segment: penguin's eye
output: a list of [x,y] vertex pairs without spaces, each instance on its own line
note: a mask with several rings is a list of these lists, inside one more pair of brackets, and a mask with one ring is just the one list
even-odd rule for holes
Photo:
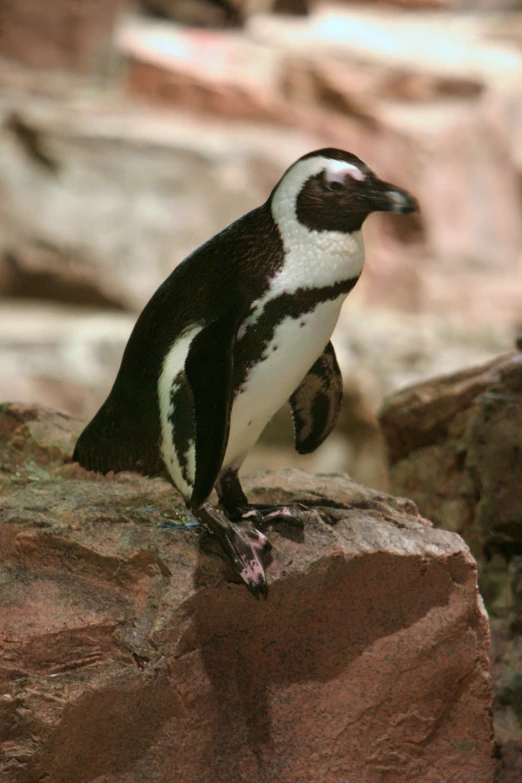
[[333,181],[326,181],[325,186],[325,188],[329,191],[337,192],[343,190],[344,188],[344,184],[339,181],[335,180],[331,180]]

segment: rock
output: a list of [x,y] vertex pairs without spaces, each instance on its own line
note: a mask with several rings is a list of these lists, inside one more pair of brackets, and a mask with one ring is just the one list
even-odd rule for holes
[[436,378],[397,393],[385,401],[380,413],[380,421],[387,444],[390,463],[390,485],[393,492],[413,498],[423,513],[445,528],[461,532],[477,555],[483,550],[491,555],[499,551],[509,559],[522,552],[522,506],[518,477],[521,466],[518,445],[522,436],[522,353],[513,353],[498,358],[481,367],[468,369],[454,375]]
[[510,633],[504,621],[493,617],[491,623],[492,644],[490,653],[492,677],[494,689],[494,725],[498,759],[495,783],[519,783],[522,773],[522,636]]
[[0,408],[0,444],[2,448],[2,466],[10,472],[15,472],[12,466],[24,460],[29,460],[32,465],[48,466],[71,460],[75,440],[79,435],[85,424],[84,419],[37,405],[30,406],[14,403],[1,403]]
[[522,496],[520,484],[517,477],[522,473],[522,457],[520,446],[522,431],[522,355],[517,353],[511,365],[502,369],[500,379],[476,399],[474,415],[469,432],[469,448],[465,465],[477,477],[480,493],[475,513],[475,519],[480,540],[484,541],[490,553],[500,551],[510,559],[514,556],[522,554]]
[[64,68],[85,72],[99,72],[108,57],[115,20],[122,3],[118,0],[89,1],[81,3],[72,0],[55,0],[44,5],[27,0],[3,0],[1,12],[0,37],[0,55],[22,62],[37,68]]
[[514,783],[520,779],[522,744],[522,681],[519,674],[522,655],[522,498],[519,479],[522,468],[519,451],[522,434],[522,353],[503,355],[485,365],[434,379],[399,392],[386,401],[379,415],[390,458],[390,486],[392,491],[413,498],[422,512],[442,527],[462,533],[479,560],[479,585],[492,619],[492,672],[495,692],[494,718],[499,760],[496,783]]
[[286,106],[277,90],[280,62],[278,54],[271,46],[259,43],[234,31],[205,31],[137,18],[128,18],[118,31],[116,41],[119,50],[127,62],[128,88],[131,94],[163,106],[182,107],[200,115],[223,117],[234,119],[267,122],[297,127],[298,116],[291,106]]
[[[293,782],[356,780],[493,783],[493,770],[486,620],[477,591],[475,565],[460,537],[434,528],[419,516],[412,503],[360,487],[343,475],[313,477],[292,470],[253,476],[247,486],[250,496],[271,501],[314,500],[303,533],[274,528],[269,599],[256,604],[221,557],[199,548],[196,531],[180,527],[187,515],[168,484],[130,474],[101,477],[68,462],[78,423],[57,417],[58,435],[53,433],[51,412],[11,406],[0,412],[0,504],[2,633],[0,723],[3,752],[0,776],[10,783],[26,783],[47,778],[54,783],[176,781],[180,783],[238,783],[242,780]],[[346,508],[325,508],[326,498],[350,505]],[[177,529],[165,529],[165,522],[177,523]]]

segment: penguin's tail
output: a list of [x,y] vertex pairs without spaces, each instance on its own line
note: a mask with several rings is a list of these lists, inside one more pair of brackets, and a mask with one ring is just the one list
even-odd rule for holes
[[73,453],[73,459],[86,469],[104,474],[109,472],[134,471],[149,476],[160,476],[165,474],[165,466],[161,458],[159,446],[160,433],[159,422],[156,428],[149,420],[147,427],[140,426],[140,420],[130,412],[124,416],[118,412],[109,397],[105,403],[80,435]]

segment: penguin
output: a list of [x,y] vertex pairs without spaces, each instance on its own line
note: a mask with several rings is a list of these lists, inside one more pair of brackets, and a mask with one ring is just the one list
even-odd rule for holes
[[[270,507],[249,504],[238,477],[238,469],[272,416],[288,400],[292,412],[297,452],[304,454],[314,451],[331,432],[339,415],[343,381],[330,339],[344,301],[359,279],[365,259],[361,226],[369,214],[380,210],[409,215],[418,211],[417,201],[408,191],[381,180],[355,154],[327,147],[304,155],[287,170],[264,203],[214,236],[180,263],[154,294],[139,316],[125,349],[121,365],[109,396],[78,439],[72,458],[86,469],[104,473],[123,470],[167,478],[181,494],[190,513],[214,535],[248,589],[256,597],[268,595],[264,558],[271,544],[260,529],[266,521],[301,520],[302,510],[290,506]],[[209,496],[216,487],[220,507],[210,505]]]

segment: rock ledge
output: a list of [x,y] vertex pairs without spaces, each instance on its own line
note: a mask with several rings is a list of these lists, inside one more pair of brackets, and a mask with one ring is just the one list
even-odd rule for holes
[[[418,782],[492,783],[493,772],[487,621],[477,592],[475,564],[460,536],[434,528],[419,516],[413,503],[366,489],[342,475],[312,477],[296,470],[256,474],[244,483],[251,497],[273,501],[298,499],[314,502],[303,533],[279,527],[272,531],[273,561],[268,569],[270,597],[257,603],[234,579],[233,570],[215,553],[202,550],[195,529],[165,529],[164,522],[183,522],[182,506],[168,484],[129,474],[101,478],[70,463],[70,450],[80,423],[42,409],[7,405],[0,407],[0,499],[1,615],[0,778],[11,783],[85,783],[274,783],[395,783]],[[320,505],[326,497],[350,507],[334,509]]]

